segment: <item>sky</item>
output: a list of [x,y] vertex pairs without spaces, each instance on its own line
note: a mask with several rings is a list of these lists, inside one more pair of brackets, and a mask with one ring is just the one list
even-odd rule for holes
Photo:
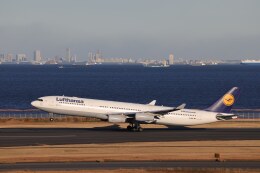
[[146,0],[0,0],[0,53],[25,53],[29,57],[33,57],[33,50],[40,50],[43,56],[50,58],[56,56],[65,57],[65,48],[70,48],[72,54],[83,60],[87,58],[88,52],[100,49],[105,57],[151,58],[159,58],[168,57],[168,53],[173,53],[176,58],[189,59],[243,59],[247,58],[256,59],[260,59],[260,0],[254,0]]

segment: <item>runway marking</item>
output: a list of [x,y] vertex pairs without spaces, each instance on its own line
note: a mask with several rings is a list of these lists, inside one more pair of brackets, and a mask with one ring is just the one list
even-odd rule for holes
[[27,137],[34,138],[41,138],[46,137],[51,138],[55,138],[59,137],[57,138],[70,137],[76,137],[76,135],[64,135],[62,136],[0,136],[0,138],[29,138]]

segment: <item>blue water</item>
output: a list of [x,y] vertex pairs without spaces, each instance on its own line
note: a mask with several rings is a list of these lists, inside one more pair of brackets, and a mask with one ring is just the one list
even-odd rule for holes
[[183,103],[187,103],[187,108],[205,108],[211,104],[233,86],[237,86],[241,88],[241,94],[240,98],[234,108],[260,108],[260,67],[236,65],[230,66],[173,66],[169,68],[145,68],[141,66],[119,65],[115,66],[111,65],[83,66],[66,66],[62,69],[55,66],[6,65],[0,65],[0,109],[12,108],[19,109],[27,109],[32,108],[30,102],[42,96],[53,95],[61,95],[120,101],[142,103],[147,103],[155,99],[159,105],[177,106]]

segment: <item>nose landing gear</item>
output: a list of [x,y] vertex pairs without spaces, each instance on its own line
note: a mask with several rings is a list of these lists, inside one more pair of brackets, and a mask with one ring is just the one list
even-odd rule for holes
[[54,120],[54,114],[53,113],[49,113],[49,118],[50,122],[53,122]]

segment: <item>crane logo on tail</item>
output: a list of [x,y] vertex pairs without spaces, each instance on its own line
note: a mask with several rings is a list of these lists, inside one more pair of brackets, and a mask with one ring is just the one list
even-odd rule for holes
[[234,104],[235,100],[234,96],[231,94],[228,94],[224,95],[223,99],[223,103],[227,106],[230,106]]

